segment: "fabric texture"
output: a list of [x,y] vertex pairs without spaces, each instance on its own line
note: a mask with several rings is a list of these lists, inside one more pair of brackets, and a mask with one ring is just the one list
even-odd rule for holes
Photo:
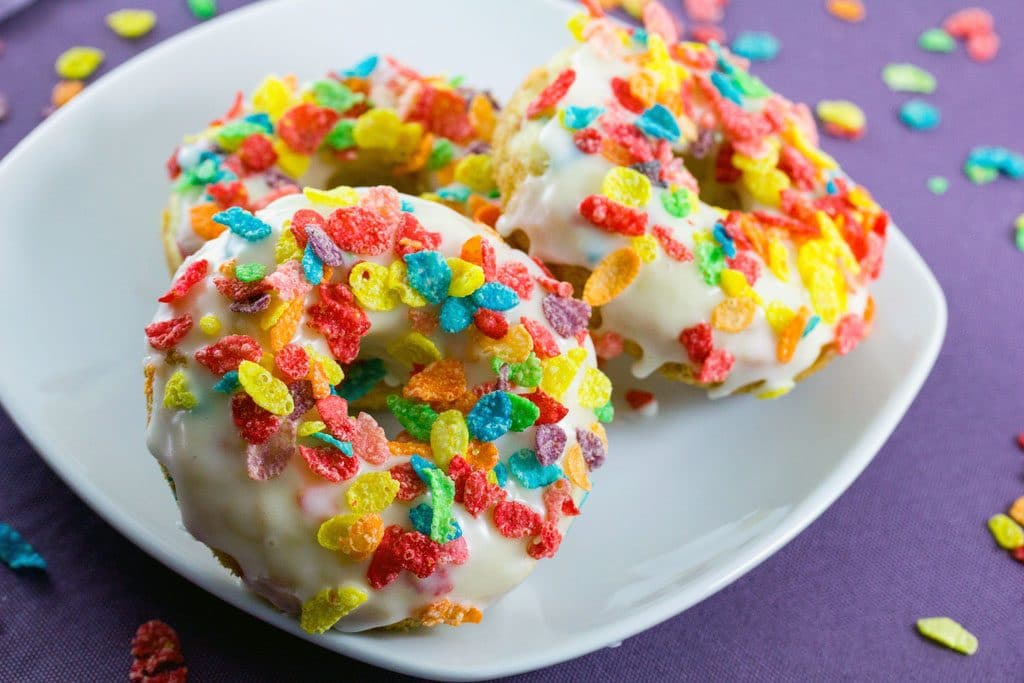
[[[1020,608],[1021,566],[993,544],[984,522],[1023,492],[1024,457],[1013,439],[1024,427],[1021,279],[1024,256],[1013,247],[1012,222],[1024,209],[1020,185],[1004,179],[982,188],[971,185],[959,171],[972,145],[1003,145],[1022,151],[1020,76],[1024,71],[1024,5],[1018,0],[978,0],[995,14],[1004,47],[995,61],[983,66],[968,60],[961,46],[951,55],[926,54],[915,47],[918,34],[967,4],[961,0],[869,1],[867,21],[846,25],[825,13],[823,0],[733,0],[726,11],[726,31],[765,30],[778,36],[783,46],[778,60],[754,69],[770,86],[796,100],[853,99],[868,113],[868,135],[857,142],[827,140],[824,147],[875,194],[932,267],[945,290],[950,308],[949,333],[935,369],[909,413],[863,475],[817,522],[757,569],[692,609],[622,644],[516,680],[743,681],[751,680],[986,681],[1022,680],[1024,621]],[[395,680],[396,675],[348,660],[275,630],[206,594],[139,551],[87,508],[45,465],[5,415],[0,413],[0,519],[13,524],[50,563],[46,576],[18,575],[0,566],[0,681],[125,681],[130,664],[129,643],[137,625],[154,617],[178,629],[191,681]],[[39,120],[39,111],[48,103],[55,57],[70,45],[96,45],[108,52],[102,72],[196,22],[182,0],[153,3],[160,19],[154,32],[137,43],[120,40],[103,25],[103,15],[126,5],[116,0],[41,0],[0,24],[7,52],[0,57],[0,87],[10,99],[11,114],[0,126],[0,154],[7,153]],[[939,90],[927,99],[942,109],[943,123],[931,133],[911,133],[898,123],[896,111],[909,96],[887,91],[878,74],[892,61],[912,61],[938,76]],[[978,635],[981,649],[969,659],[919,639],[912,626],[917,617],[951,615]],[[928,193],[924,182],[933,174],[950,178],[950,191],[941,198]],[[222,13],[245,3],[238,0],[219,0]]]

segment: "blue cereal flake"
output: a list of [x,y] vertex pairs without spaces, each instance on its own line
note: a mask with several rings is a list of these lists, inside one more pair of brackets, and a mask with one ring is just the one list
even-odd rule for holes
[[458,184],[453,184],[436,190],[436,194],[443,200],[458,203],[463,203],[467,202],[471,194],[470,188],[466,186]]
[[656,104],[644,112],[636,121],[636,125],[642,132],[653,137],[674,142],[679,140],[681,133],[675,116],[663,104]]
[[563,477],[563,472],[559,466],[554,464],[546,466],[541,465],[532,449],[525,448],[516,452],[509,458],[508,467],[515,479],[525,488],[534,489],[550,485]]
[[826,184],[826,193],[830,195],[834,195],[838,194],[838,189],[836,184],[834,180],[830,178]]
[[941,120],[941,114],[937,108],[924,100],[912,99],[903,104],[899,112],[900,120],[909,128],[913,130],[931,130],[937,127]]
[[1024,156],[1003,147],[980,146],[972,149],[968,157],[967,166],[982,169],[993,170],[1001,173],[1012,179],[1019,179],[1024,176]]
[[726,230],[722,223],[716,223],[713,229],[713,235],[715,239],[721,247],[722,251],[727,258],[734,258],[736,255],[736,248],[733,240]]
[[737,105],[742,106],[743,102],[742,93],[732,80],[724,74],[716,71],[711,73],[711,79],[713,84],[722,96]]
[[[427,536],[431,536],[431,527],[433,515],[433,507],[427,503],[422,503],[409,510],[409,518],[415,530]],[[457,539],[464,534],[457,520],[451,518],[448,533],[442,542],[446,543]]]
[[323,278],[324,271],[322,262],[316,254],[313,247],[312,242],[307,242],[301,262],[302,267],[305,277],[309,283],[315,286],[320,284]]
[[47,566],[44,559],[29,543],[25,541],[19,533],[8,524],[0,522],[0,559],[10,568],[15,570],[24,569],[32,569],[45,570]]
[[247,115],[244,120],[260,127],[268,134],[273,134],[274,130],[274,126],[268,114],[261,112]]
[[442,305],[439,316],[439,324],[442,330],[451,334],[459,333],[467,328],[473,321],[473,317],[478,307],[467,297],[448,297]]
[[506,486],[508,481],[509,473],[507,466],[503,462],[498,462],[493,469],[497,485],[502,488]]
[[413,455],[410,459],[410,463],[416,473],[424,483],[429,484],[430,482],[430,478],[425,471],[432,469],[437,469],[436,465],[418,455]]
[[220,393],[231,394],[238,390],[241,386],[237,369],[225,373],[217,383],[213,386],[213,390]]
[[310,436],[326,443],[341,451],[344,456],[353,457],[353,448],[351,443],[347,441],[341,441],[330,435],[323,432],[316,432],[310,435]]
[[407,213],[414,213],[415,209],[413,204],[408,200],[404,198],[401,198],[401,211]]
[[502,391],[494,391],[481,397],[474,406],[466,417],[467,426],[471,435],[480,441],[487,442],[493,441],[499,438],[509,431],[512,421],[512,408],[510,398]]
[[780,44],[777,38],[768,32],[757,32],[747,31],[739,34],[733,41],[731,46],[732,52],[753,62],[765,62],[773,60],[779,54]]
[[487,282],[472,294],[473,303],[482,308],[502,312],[510,310],[520,303],[519,296],[513,289],[499,282]]
[[377,67],[380,58],[376,55],[371,55],[349,68],[342,70],[338,74],[345,78],[367,78]]
[[360,399],[372,390],[386,375],[386,368],[381,358],[369,358],[371,359],[357,361],[347,368],[343,382],[336,393],[348,401],[354,401]]
[[438,252],[425,250],[405,255],[404,259],[408,267],[408,280],[410,285],[431,304],[440,304],[446,296],[451,282],[452,272],[444,257]]
[[256,242],[267,238],[272,232],[271,226],[258,218],[250,212],[236,206],[216,214],[211,218],[214,222],[225,226],[234,234],[250,242]]
[[803,331],[801,336],[802,338],[806,337],[816,328],[819,323],[821,319],[819,315],[812,315],[808,321]]
[[642,46],[646,47],[648,42],[648,35],[647,31],[643,29],[638,27],[633,30],[633,40]]
[[602,107],[598,106],[585,107],[577,106],[567,106],[562,111],[562,120],[567,129],[578,130],[585,128],[595,121],[606,110]]

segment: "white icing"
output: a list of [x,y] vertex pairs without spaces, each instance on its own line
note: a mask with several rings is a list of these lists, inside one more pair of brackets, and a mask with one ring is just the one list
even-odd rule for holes
[[[353,586],[367,593],[369,600],[337,624],[339,630],[356,631],[393,624],[409,616],[416,609],[442,597],[481,609],[525,579],[536,563],[525,551],[530,539],[510,540],[496,532],[489,510],[473,519],[459,503],[452,508],[469,546],[469,560],[462,566],[447,565],[424,581],[406,572],[382,590],[373,590],[366,581],[367,561],[356,561],[318,546],[315,533],[325,518],[348,511],[343,495],[352,481],[332,484],[312,473],[296,450],[284,472],[269,481],[254,481],[247,476],[245,445],[231,419],[228,396],[212,391],[218,377],[192,360],[196,350],[227,334],[246,334],[268,343],[254,316],[233,313],[211,282],[219,265],[231,259],[275,267],[273,249],[286,221],[300,208],[314,208],[327,216],[333,209],[312,204],[300,194],[280,199],[256,215],[274,228],[271,237],[251,243],[228,231],[207,243],[181,267],[201,258],[210,261],[210,273],[182,302],[160,305],[153,320],[165,320],[189,310],[197,321],[201,315],[215,314],[223,325],[218,337],[207,336],[196,325],[175,349],[188,360],[184,366],[169,364],[164,354],[151,351],[146,363],[155,364],[154,411],[148,429],[148,447],[173,478],[185,528],[200,541],[233,557],[240,564],[247,585],[287,612],[325,588]],[[457,256],[464,241],[481,232],[480,227],[441,205],[407,197],[423,227],[442,234],[440,250],[445,256]],[[368,312],[373,328],[363,340],[361,357],[371,357],[410,330],[405,305],[388,312]],[[191,411],[166,409],[161,401],[169,375],[181,367],[200,404]],[[580,407],[576,397],[583,368],[561,401],[570,409],[559,425],[569,433],[568,445],[575,443],[575,428],[587,428],[597,420],[592,409]],[[540,305],[545,293],[536,285],[533,296],[506,314],[510,322],[526,315],[548,326]],[[431,336],[445,357],[464,358],[468,331],[454,336],[438,331]],[[534,448],[534,428],[521,433],[509,433],[496,442],[503,461],[520,448]],[[511,475],[506,487],[510,500],[524,501],[543,514],[542,489],[525,489]],[[430,497],[425,495],[407,504],[396,500],[382,515],[385,523],[411,529],[407,510]],[[513,261],[525,264],[536,277],[542,272],[527,256],[493,240],[499,264]],[[302,324],[293,342],[330,353],[317,332]],[[494,378],[485,358],[467,361],[470,383]],[[408,459],[394,457],[378,467],[362,461],[359,473],[387,469]],[[584,345],[587,356],[582,368],[597,367],[590,339]],[[578,346],[576,341],[555,336],[563,353]],[[368,259],[385,264],[394,259],[389,253]],[[347,269],[336,268],[335,282],[347,277]],[[564,533],[572,520],[563,516],[558,528]],[[573,498],[581,502],[584,491],[574,487]]]

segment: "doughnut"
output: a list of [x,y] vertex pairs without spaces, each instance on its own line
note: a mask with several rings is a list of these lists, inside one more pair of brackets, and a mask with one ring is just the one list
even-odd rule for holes
[[[149,448],[172,485],[185,528],[251,589],[314,633],[479,622],[483,608],[524,580],[539,559],[552,557],[591,488],[591,474],[607,457],[604,423],[612,420],[611,383],[599,369],[588,329],[589,305],[567,296],[570,288],[484,226],[436,202],[401,195],[393,187],[312,189],[279,198],[255,214],[236,206],[212,216],[227,229],[183,261],[148,328],[145,366]],[[386,410],[372,415],[349,407],[381,380],[390,388]]]
[[810,110],[772,92],[745,68],[745,63],[716,44],[676,43],[673,28],[658,21],[646,30],[625,28],[605,18],[580,14],[569,22],[577,43],[531,73],[501,113],[494,137],[493,162],[504,208],[496,229],[510,241],[542,261],[557,275],[581,287],[582,298],[594,307],[595,343],[602,359],[627,351],[633,357],[632,374],[643,378],[657,371],[673,379],[705,388],[713,398],[741,391],[775,399],[835,356],[846,354],[869,332],[874,306],[867,288],[879,276],[889,217],[819,146]]
[[247,98],[239,91],[230,110],[197,135],[188,136],[167,161],[167,170],[174,183],[162,221],[163,246],[172,273],[183,259],[224,229],[210,218],[219,211],[236,206],[256,211],[276,199],[308,186],[322,189],[342,185],[391,185],[411,194],[425,194],[467,214],[492,223],[499,209],[488,199],[496,190],[487,149],[496,120],[496,105],[487,93],[462,88],[440,76],[425,77],[391,57],[371,56],[350,68],[327,74],[324,78],[299,86],[294,77],[268,76]]

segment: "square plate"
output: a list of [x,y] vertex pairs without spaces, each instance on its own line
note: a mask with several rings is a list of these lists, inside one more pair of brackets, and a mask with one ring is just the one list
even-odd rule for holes
[[899,231],[892,229],[885,273],[874,290],[880,312],[871,340],[781,401],[759,402],[745,396],[713,403],[694,391],[661,386],[659,416],[643,419],[620,410],[608,463],[595,477],[596,490],[555,561],[542,562],[532,578],[491,609],[480,626],[415,633],[310,636],[240,587],[180,526],[176,507],[144,445],[141,361],[144,326],[168,280],[157,235],[159,214],[169,189],[161,163],[184,132],[197,130],[227,107],[236,88],[254,86],[267,72],[294,73],[308,79],[377,51],[391,53],[426,71],[460,73],[506,97],[530,67],[566,45],[565,19],[572,7],[549,0],[523,0],[502,3],[450,0],[445,4],[390,0],[278,0],[252,6],[174,37],[110,73],[41,125],[0,163],[0,249],[7,255],[0,273],[0,309],[8,326],[0,339],[0,393],[7,408],[41,455],[88,504],[141,548],[206,590],[267,622],[345,655],[409,674],[456,680],[483,679],[539,668],[615,643],[681,612],[756,566],[804,528],[844,491],[880,448],[916,395],[937,355],[946,328],[945,298],[925,263]]

